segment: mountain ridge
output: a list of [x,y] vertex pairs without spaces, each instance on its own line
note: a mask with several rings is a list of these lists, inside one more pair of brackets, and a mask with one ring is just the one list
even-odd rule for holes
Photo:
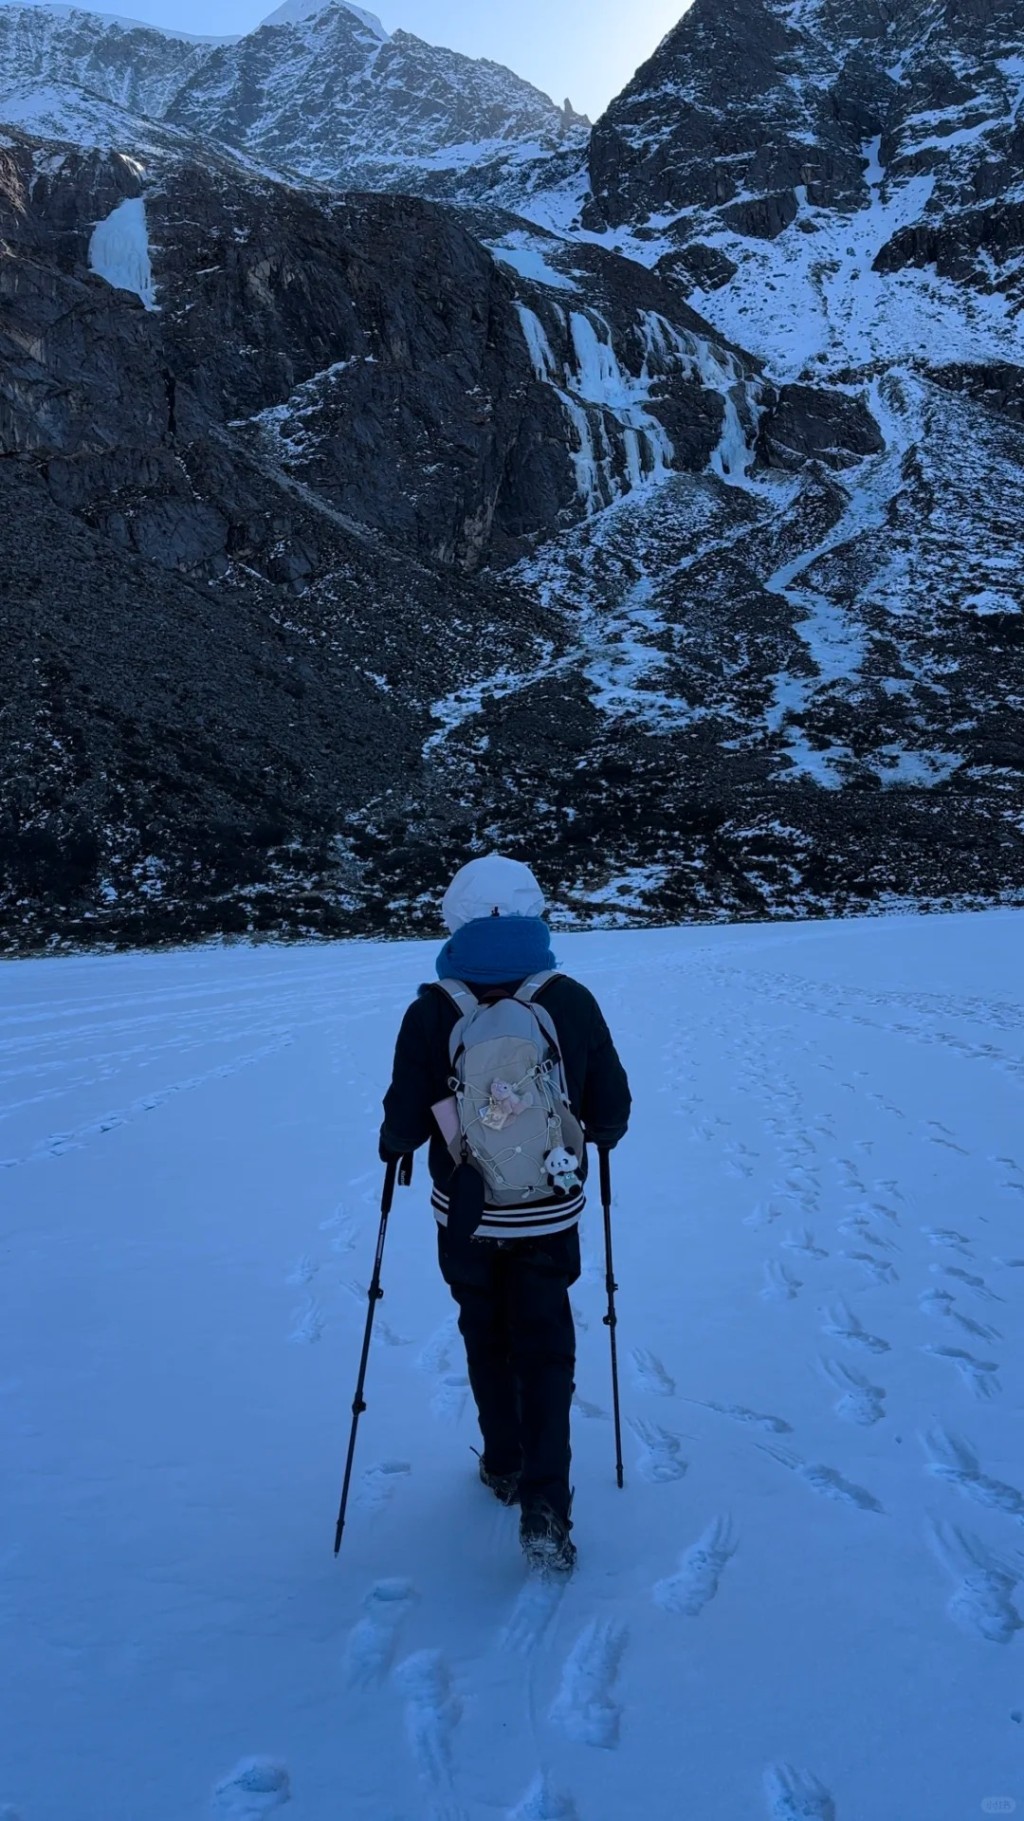
[[[528,181],[530,172],[564,147],[581,147],[589,123],[500,65],[433,46],[406,32],[385,33],[375,16],[342,0],[278,9],[251,32],[234,38],[200,40],[72,8],[53,10],[7,0],[0,8],[0,117],[5,117],[5,99],[18,95],[18,125],[79,140],[95,118],[94,139],[116,145],[116,127],[103,122],[102,103],[151,119],[154,128],[191,132],[296,180],[346,188],[386,189],[469,199]],[[72,131],[61,135],[60,106],[32,114],[31,93],[49,89],[83,95]]]

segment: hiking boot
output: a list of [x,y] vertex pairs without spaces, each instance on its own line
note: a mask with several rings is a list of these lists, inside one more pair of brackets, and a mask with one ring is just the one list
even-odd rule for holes
[[497,1474],[490,1472],[481,1457],[479,1465],[479,1476],[482,1483],[498,1500],[504,1506],[511,1507],[519,1503],[519,1492],[521,1475],[519,1471],[507,1474]]
[[523,1511],[520,1526],[520,1539],[529,1567],[544,1573],[570,1575],[575,1567],[577,1551],[570,1537],[570,1523],[545,1502],[541,1502]]

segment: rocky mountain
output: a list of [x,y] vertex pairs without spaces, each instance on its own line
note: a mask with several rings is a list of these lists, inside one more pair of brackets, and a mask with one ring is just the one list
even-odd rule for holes
[[124,110],[147,123],[142,136],[150,138],[154,127],[220,144],[260,165],[321,185],[467,199],[521,191],[550,173],[552,158],[584,147],[588,123],[566,104],[562,109],[504,67],[430,45],[404,31],[389,35],[373,14],[340,0],[288,0],[257,30],[237,40],[193,39],[63,6],[0,4],[0,118],[33,131],[124,151]]
[[638,235],[644,258],[678,274],[699,298],[725,291],[720,314],[780,367],[795,371],[809,362],[856,365],[874,358],[1012,356],[1019,351],[1019,313],[1024,297],[1024,21],[1019,0],[930,0],[914,5],[883,0],[698,0],[597,125],[588,145],[584,224]]
[[[470,848],[495,842],[536,857],[566,913],[601,920],[774,915],[1019,897],[1024,887],[1024,597],[1019,576],[1024,400],[1012,231],[1014,186],[1023,182],[1006,18],[986,0],[966,0],[926,21],[903,0],[875,16],[816,0],[697,2],[586,143],[548,102],[544,141],[525,86],[499,73],[486,151],[463,160],[436,64],[337,3],[228,44],[188,43],[67,14],[0,7],[3,82],[0,173],[0,921],[8,948],[64,940],[148,940],[221,930],[356,931],[430,923],[435,887]],[[330,97],[334,81],[403,120],[369,190],[345,190],[359,134]],[[326,149],[287,123],[297,94],[335,138]],[[43,59],[26,100],[26,43]],[[283,154],[304,139],[310,172]],[[384,55],[406,59],[373,87]]]

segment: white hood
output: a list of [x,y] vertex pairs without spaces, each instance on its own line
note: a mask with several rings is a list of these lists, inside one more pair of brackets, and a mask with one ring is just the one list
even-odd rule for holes
[[543,892],[530,869],[523,863],[495,853],[470,862],[456,874],[443,900],[442,913],[448,929],[453,933],[468,922],[491,915],[537,917],[542,916],[545,906]]

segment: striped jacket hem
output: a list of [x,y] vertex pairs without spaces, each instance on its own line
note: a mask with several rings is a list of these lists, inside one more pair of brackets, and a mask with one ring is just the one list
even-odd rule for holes
[[[585,1205],[585,1193],[582,1189],[560,1201],[498,1208],[486,1207],[474,1238],[499,1240],[539,1238],[569,1230],[577,1225]],[[430,1202],[436,1219],[441,1228],[447,1226],[449,1198],[441,1189],[434,1187]]]

